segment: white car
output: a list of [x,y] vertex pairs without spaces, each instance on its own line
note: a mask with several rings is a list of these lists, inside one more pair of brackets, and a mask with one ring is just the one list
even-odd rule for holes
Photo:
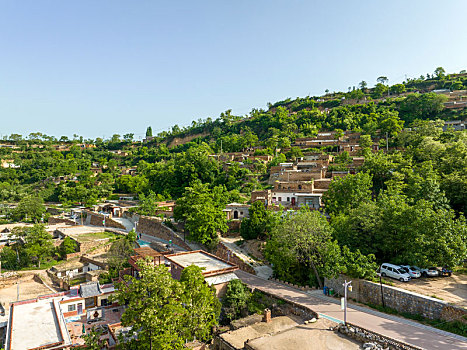
[[438,277],[439,275],[439,270],[435,267],[428,267],[430,268],[426,268],[420,269],[421,275],[424,277]]
[[407,282],[411,280],[411,278],[409,274],[400,266],[387,263],[385,263],[381,265],[380,269],[380,273],[382,277],[386,277],[387,276],[398,280],[402,282]]
[[420,268],[419,270],[416,266],[402,265],[401,266],[411,277],[412,278],[420,278],[421,276]]

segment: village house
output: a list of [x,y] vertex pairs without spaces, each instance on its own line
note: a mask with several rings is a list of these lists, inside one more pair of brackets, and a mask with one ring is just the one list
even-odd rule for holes
[[100,338],[111,348],[115,345],[111,335],[107,330],[109,325],[118,324],[124,309],[116,304],[112,303],[109,298],[115,291],[113,284],[101,285],[97,282],[90,282],[74,287],[68,291],[43,296],[33,299],[10,303],[10,316],[8,321],[5,346],[5,350],[34,349],[46,349],[50,350],[79,348],[84,345],[83,335],[89,333],[92,328],[96,327],[105,331]]
[[231,203],[226,205],[226,208],[222,211],[227,214],[225,215],[227,216],[227,220],[241,220],[244,218],[248,218],[249,216],[249,209],[250,205],[246,204],[236,203]]
[[19,168],[22,166],[15,164],[15,163],[13,159],[1,159],[1,167],[4,168]]
[[155,265],[165,264],[164,254],[169,254],[169,251],[163,252],[159,252],[147,246],[142,247],[134,249],[135,255],[132,255],[128,260],[130,267],[124,269],[119,272],[119,281],[122,282],[124,281],[124,276],[127,275],[137,278],[139,278],[139,273],[140,269],[138,265],[138,260],[143,259],[150,260]]
[[215,288],[217,297],[222,298],[225,294],[227,286],[230,281],[238,278],[233,271],[239,270],[237,266],[231,263],[221,259],[213,255],[201,250],[196,251],[183,252],[164,256],[166,260],[170,265],[170,270],[173,278],[179,280],[182,272],[187,267],[193,265],[200,267],[203,271],[203,275],[207,284],[212,286]]

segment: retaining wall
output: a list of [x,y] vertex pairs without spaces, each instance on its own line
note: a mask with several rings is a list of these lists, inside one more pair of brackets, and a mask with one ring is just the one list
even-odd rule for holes
[[50,225],[54,224],[58,224],[63,223],[67,225],[73,225],[73,226],[77,225],[76,222],[75,222],[72,220],[64,218],[52,217],[52,216],[48,218],[48,224]]
[[373,332],[359,326],[353,324],[347,323],[346,325],[342,325],[338,326],[337,330],[341,333],[360,342],[366,343],[368,342],[377,343],[385,349],[390,350],[423,350],[422,348],[404,343],[395,339]]
[[157,217],[152,217],[140,216],[137,227],[137,231],[142,233],[169,241],[171,240],[174,244],[179,246],[189,251],[192,250],[188,244],[182,239],[171,229],[163,224],[161,219]]
[[104,217],[105,219],[105,227],[111,227],[126,230],[125,226],[107,216],[106,218],[103,214],[102,214],[89,211],[85,211],[87,217],[86,222],[94,226],[104,226]]
[[467,319],[461,316],[467,316],[467,310],[461,307],[451,305],[444,301],[433,298],[399,288],[386,285],[358,279],[353,279],[342,275],[335,279],[325,279],[325,286],[332,288],[337,291],[340,295],[344,294],[342,285],[345,279],[352,280],[352,292],[348,292],[348,297],[362,303],[370,303],[376,305],[382,305],[383,298],[386,306],[401,312],[405,312],[422,316],[434,320],[439,319],[447,321],[458,320],[467,324]]

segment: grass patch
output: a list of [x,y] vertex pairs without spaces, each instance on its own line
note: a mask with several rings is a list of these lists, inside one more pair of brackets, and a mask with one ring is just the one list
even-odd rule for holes
[[73,286],[86,282],[86,280],[85,276],[80,276],[82,277],[77,277],[70,280],[70,285]]
[[[416,314],[412,314],[407,312],[400,312],[392,308],[388,307],[384,307],[380,305],[376,305],[371,303],[366,304],[366,305],[381,312],[394,315],[401,316],[408,319],[414,320],[426,325],[449,332],[460,335],[465,337],[467,334],[467,324],[460,321],[454,321],[434,320],[426,318],[424,316]],[[467,320],[467,316],[463,316],[464,319]]]
[[39,270],[43,270],[48,269],[52,267],[61,263],[61,261],[51,260],[50,261],[44,262],[41,263],[40,267],[35,266],[33,265],[24,267],[19,270],[10,270],[13,271],[20,271]]
[[94,240],[107,239],[116,238],[115,234],[111,232],[97,232],[95,233],[88,233],[74,236],[74,238],[80,242],[92,241]]

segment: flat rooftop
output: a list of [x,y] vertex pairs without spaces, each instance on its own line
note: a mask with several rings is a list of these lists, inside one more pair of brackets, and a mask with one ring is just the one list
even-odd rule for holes
[[[289,329],[298,325],[303,321],[297,317],[282,316],[271,318],[271,322],[259,322],[254,324],[221,334],[220,337],[225,341],[237,349],[244,349],[244,343],[250,340],[259,338],[263,336],[267,336]],[[300,348],[290,347],[286,349],[298,349]]]
[[29,349],[49,345],[47,348],[53,349],[52,344],[63,345],[70,345],[71,343],[66,333],[66,327],[63,319],[60,315],[59,305],[52,299],[41,300],[33,301],[22,304],[15,304],[12,310],[11,336],[6,348],[8,350],[12,350]]
[[260,337],[247,341],[249,349],[258,350],[278,350],[299,349],[303,350],[326,349],[354,350],[361,349],[361,345],[355,341],[342,335],[336,333],[328,328],[337,324],[325,319],[319,319],[316,323],[306,324],[301,324],[281,332],[277,332],[273,334],[264,334]]
[[191,265],[195,265],[203,269],[203,273],[208,273],[214,271],[237,267],[234,265],[226,262],[214,256],[202,251],[193,251],[191,252],[185,252],[166,256],[167,260],[185,268]]

